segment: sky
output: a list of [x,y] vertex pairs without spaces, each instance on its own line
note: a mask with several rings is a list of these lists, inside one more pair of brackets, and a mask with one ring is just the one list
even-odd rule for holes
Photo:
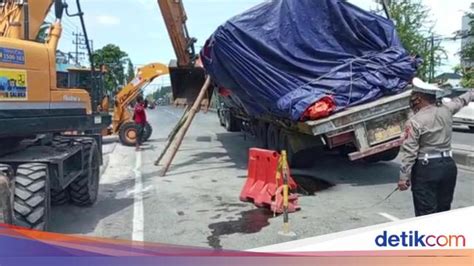
[[[150,63],[158,62],[166,64],[175,56],[156,0],[81,0],[86,22],[89,38],[93,40],[94,48],[97,49],[112,42],[117,45],[128,54],[134,64],[138,66]],[[201,46],[217,27],[230,18],[264,1],[262,0],[183,0],[188,18],[187,24],[190,35],[198,39],[197,47]],[[421,0],[431,11],[432,18],[435,25],[436,34],[444,36],[452,36],[453,32],[461,29],[463,15],[473,1],[469,0]],[[75,49],[73,33],[80,31],[78,17],[64,19],[64,31],[59,48],[66,52],[73,52]],[[460,51],[460,41],[447,41],[442,44],[447,51],[448,57],[443,66],[438,69],[438,73],[447,72],[452,72],[452,68],[459,63],[459,58],[456,54]],[[354,4],[367,10],[378,7],[374,0],[348,0]],[[149,90],[170,82],[167,76],[156,80]],[[69,14],[75,11],[75,1],[67,0],[70,6]]]

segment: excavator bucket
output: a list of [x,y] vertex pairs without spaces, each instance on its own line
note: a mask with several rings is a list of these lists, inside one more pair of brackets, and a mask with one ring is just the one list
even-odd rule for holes
[[[178,67],[176,59],[170,62],[169,68],[172,90],[174,104],[177,106],[191,106],[194,102],[198,95],[200,90],[205,82],[205,72],[203,68],[198,66],[194,67]],[[201,109],[207,110],[210,104],[212,95],[212,91],[210,89],[207,94],[201,103]]]

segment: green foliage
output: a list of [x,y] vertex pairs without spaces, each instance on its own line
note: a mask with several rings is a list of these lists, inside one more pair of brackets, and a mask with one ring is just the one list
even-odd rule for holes
[[[461,86],[468,88],[474,88],[474,68],[470,67],[459,68],[460,72],[463,77],[461,81]],[[470,64],[474,64],[474,42],[471,41],[466,45],[463,48],[460,53],[462,60]],[[459,32],[458,35],[463,38],[474,38],[474,8],[472,5],[470,11],[466,14],[470,19],[469,25],[469,29],[463,32]]]
[[[439,42],[435,40],[432,46],[430,38],[434,35],[433,30],[433,23],[430,19],[430,10],[423,5],[420,0],[400,0],[398,1],[391,1],[389,6],[391,18],[395,22],[398,35],[404,47],[408,50],[410,54],[419,56],[423,61],[423,62],[418,71],[418,76],[423,79],[430,79],[430,69],[432,73],[435,67],[441,65],[442,60],[446,57],[446,53]],[[433,49],[434,64],[431,70],[431,59],[432,51]],[[431,73],[431,78],[435,74]]]
[[171,86],[165,86],[158,90],[153,93],[153,99],[158,100],[160,98],[165,98],[168,93],[171,93],[172,89]]
[[135,77],[135,73],[134,66],[131,60],[128,60],[127,67],[127,83],[128,83],[134,79]]
[[125,65],[131,62],[129,58],[127,53],[123,51],[117,46],[113,44],[108,44],[102,48],[95,51],[94,53],[94,57],[97,63],[101,65],[102,64],[106,66],[107,71],[104,78],[105,82],[105,88],[109,91],[116,91],[120,86],[125,84],[126,80]]

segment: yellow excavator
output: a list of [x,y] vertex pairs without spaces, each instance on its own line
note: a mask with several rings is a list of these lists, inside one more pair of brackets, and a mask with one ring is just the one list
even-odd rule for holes
[[[75,0],[78,13],[70,15],[67,11],[67,5],[61,0],[0,0],[0,219],[0,223],[9,223],[45,231],[50,223],[50,206],[69,202],[82,206],[92,205],[96,201],[99,188],[99,168],[102,161],[102,134],[112,124],[112,133],[119,134],[122,144],[131,145],[135,144],[136,132],[128,107],[144,86],[160,75],[170,74],[175,105],[191,105],[204,81],[204,71],[194,50],[195,39],[189,37],[186,27],[186,16],[181,0],[157,0],[178,60],[171,60],[169,67],[156,63],[140,68],[135,79],[122,89],[115,98],[113,120],[108,113],[108,98],[103,96],[91,51],[79,0]],[[62,31],[61,20],[65,10],[67,15],[79,17],[86,42],[91,68],[90,88],[61,88],[57,87],[56,52]],[[38,33],[54,2],[56,21],[50,26],[45,43],[37,42]],[[207,109],[211,95],[202,103]],[[145,133],[151,136],[151,126]]]
[[[127,146],[132,146],[136,144],[137,131],[137,127],[132,118],[133,116],[128,108],[140,93],[142,89],[158,77],[169,73],[167,66],[159,63],[152,63],[138,69],[136,77],[117,93],[114,102],[114,107],[111,131],[112,134],[117,134],[121,143]],[[151,137],[152,131],[151,125],[147,122],[147,123],[144,129],[144,141],[147,141]],[[101,108],[108,111],[108,98],[105,97]]]
[[[138,69],[135,79],[130,82],[119,91],[116,96],[114,102],[112,125],[107,134],[118,135],[120,141],[123,145],[130,146],[135,145],[137,133],[137,127],[132,119],[132,115],[128,108],[144,88],[156,78],[160,76],[170,74],[171,83],[173,92],[174,104],[178,106],[186,106],[191,104],[197,96],[198,92],[205,80],[205,74],[195,50],[194,46],[196,39],[189,36],[186,24],[187,18],[182,0],[158,0],[158,4],[172,44],[176,55],[176,60],[171,60],[168,66],[158,63],[149,64],[143,67]],[[144,129],[144,141],[148,140],[152,133],[152,127],[148,122]],[[209,108],[211,94],[208,94],[206,98],[202,103],[203,108]],[[109,98],[105,97],[101,106],[101,110],[108,110]]]
[[[56,52],[62,30],[61,21],[67,6],[60,0],[0,0],[0,222],[10,223],[29,228],[45,230],[50,223],[50,208],[52,204],[64,204],[68,202],[81,206],[91,206],[97,199],[99,189],[100,165],[102,161],[102,137],[100,133],[112,122],[109,114],[100,112],[94,106],[100,105],[101,93],[95,86],[95,76],[93,76],[91,87],[87,90],[76,88],[57,88]],[[45,42],[36,42],[40,29],[54,2],[56,21],[51,25]],[[83,34],[87,37],[80,3],[76,1],[79,14],[72,14],[80,18]],[[88,48],[92,69],[94,64]],[[66,133],[75,131],[75,135]]]

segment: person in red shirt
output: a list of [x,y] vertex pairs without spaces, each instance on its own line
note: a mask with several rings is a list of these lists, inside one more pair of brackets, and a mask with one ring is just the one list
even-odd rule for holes
[[143,140],[144,131],[147,120],[145,109],[145,103],[143,97],[144,96],[139,95],[136,100],[136,103],[134,109],[134,120],[138,128],[137,133],[136,146],[136,150],[139,150]]

